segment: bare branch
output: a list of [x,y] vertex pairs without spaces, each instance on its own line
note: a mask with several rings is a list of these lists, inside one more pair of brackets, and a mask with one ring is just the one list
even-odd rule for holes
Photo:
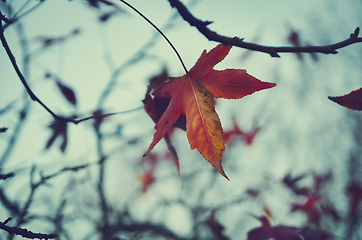
[[334,44],[321,46],[309,46],[291,47],[281,46],[277,47],[260,45],[252,43],[245,42],[243,38],[222,36],[215,32],[210,30],[207,26],[213,22],[207,21],[203,21],[198,19],[194,17],[184,5],[178,0],[168,0],[172,8],[176,8],[179,13],[183,18],[186,21],[192,26],[196,27],[200,33],[204,35],[208,40],[218,42],[227,45],[231,45],[255,51],[267,53],[274,57],[280,57],[279,53],[288,53],[292,52],[294,53],[298,52],[315,53],[334,54],[339,53],[335,50],[342,48],[358,42],[362,42],[362,38],[358,37],[359,31],[359,26],[355,29],[354,33],[351,34],[349,38],[343,41]]
[[[66,122],[71,122],[75,124],[77,124],[84,121],[95,118],[101,118],[117,114],[119,114],[131,112],[135,110],[142,109],[142,107],[140,107],[133,109],[125,111],[105,114],[99,115],[95,115],[83,118],[77,120],[77,119],[71,117],[69,118],[61,116],[56,114],[48,107],[36,96],[27,83],[26,79],[25,78],[21,72],[16,62],[14,55],[13,55],[4,35],[4,29],[1,23],[0,26],[0,39],[4,48],[5,49],[12,64],[19,78],[23,84],[28,93],[28,94],[32,100],[38,102],[47,112],[51,114],[54,119]],[[4,17],[0,11],[0,18],[1,16],[0,23],[3,21],[7,22],[8,20]]]
[[[30,13],[36,9],[43,3],[45,2],[45,0],[41,0],[34,6],[25,12],[20,15],[18,15],[19,11],[28,3],[25,3],[17,13],[12,17],[6,21],[3,19],[0,20],[4,20],[5,24],[4,23],[3,29],[5,29],[11,25],[12,24],[16,22],[21,18]],[[2,1],[5,2],[5,0]]]
[[12,173],[8,173],[6,174],[0,174],[0,180],[5,180],[14,176],[16,174]]
[[14,234],[21,236],[25,238],[34,239],[53,239],[57,237],[59,235],[54,234],[50,234],[34,233],[24,228],[13,227],[7,226],[6,225],[11,219],[10,217],[3,222],[0,222],[0,229],[2,229],[13,235]]
[[[27,91],[30,97],[33,101],[36,101],[41,105],[55,118],[57,118],[57,115],[48,108],[33,92],[28,85],[16,62],[16,60],[10,49],[10,48],[5,38],[4,34],[4,30],[2,24],[0,24],[0,38],[3,46],[6,51],[13,66],[17,74]],[[1,20],[3,21],[5,17],[3,17],[1,12],[0,11]]]

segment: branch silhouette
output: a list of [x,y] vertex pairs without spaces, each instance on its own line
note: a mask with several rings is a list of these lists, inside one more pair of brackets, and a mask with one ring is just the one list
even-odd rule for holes
[[279,53],[294,53],[299,52],[314,53],[335,54],[339,53],[336,50],[350,45],[355,43],[362,42],[362,38],[358,36],[360,30],[358,26],[350,36],[350,37],[343,41],[334,44],[321,46],[305,46],[295,47],[277,46],[279,47],[272,46],[268,46],[260,45],[244,41],[244,38],[233,37],[229,37],[220,35],[216,32],[209,29],[208,25],[212,23],[211,21],[203,21],[193,16],[186,7],[185,5],[178,0],[168,0],[171,6],[177,10],[182,18],[192,26],[196,27],[200,33],[204,35],[208,40],[217,42],[221,43],[225,45],[231,45],[250,50],[266,53],[273,57],[280,57]]
[[[84,121],[95,118],[102,118],[117,114],[121,114],[131,112],[135,110],[141,109],[144,107],[139,107],[134,109],[118,112],[104,114],[98,115],[94,115],[87,117],[79,119],[75,119],[74,117],[65,117],[58,115],[55,113],[36,96],[27,83],[26,79],[25,78],[21,72],[16,62],[16,60],[10,48],[4,35],[4,28],[1,22],[0,27],[0,39],[4,48],[5,49],[10,60],[18,76],[32,100],[37,102],[50,114],[51,114],[54,119],[66,122],[71,122],[75,124],[77,124]],[[7,23],[10,21],[0,12],[0,20],[5,22]]]
[[53,239],[57,237],[59,236],[56,234],[49,234],[35,233],[28,230],[24,228],[15,227],[11,227],[6,225],[11,219],[10,217],[3,222],[0,222],[0,229],[2,229],[13,235],[13,234],[21,236],[24,238],[35,239]]

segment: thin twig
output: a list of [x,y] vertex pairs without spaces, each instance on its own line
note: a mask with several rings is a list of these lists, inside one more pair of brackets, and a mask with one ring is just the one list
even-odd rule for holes
[[45,2],[45,0],[41,0],[43,1],[40,1],[34,6],[25,12],[20,15],[17,16],[17,15],[20,11],[29,1],[26,2],[12,18],[8,19],[8,21],[4,24],[3,28],[4,30],[12,24],[16,22],[21,18],[30,13],[40,6],[41,4]]
[[[27,116],[29,111],[30,101],[29,102],[25,93],[24,94],[24,105],[20,110],[16,124],[12,127],[12,131],[6,147],[0,159],[0,167],[4,166],[15,147],[17,140],[19,140],[19,135],[26,121]],[[29,68],[29,64],[30,64],[28,56],[29,51],[28,47],[28,43],[22,24],[19,22],[16,26],[16,32],[21,43],[21,52],[24,57],[22,61],[24,76],[28,76]],[[7,105],[10,106],[12,105]]]
[[241,38],[233,37],[222,36],[215,32],[210,30],[207,26],[213,22],[207,21],[203,21],[198,19],[193,16],[183,4],[178,0],[168,0],[172,8],[176,8],[179,13],[183,18],[186,21],[192,26],[196,27],[200,33],[204,35],[208,40],[217,42],[221,43],[225,45],[231,45],[255,51],[267,53],[274,57],[280,57],[279,53],[292,53],[299,52],[333,54],[339,53],[336,50],[350,45],[358,42],[362,42],[362,38],[358,37],[359,31],[358,26],[348,39],[334,44],[321,46],[309,46],[291,47],[281,46],[277,47],[260,45],[252,43],[246,42]]
[[[5,49],[10,60],[17,74],[27,91],[30,97],[33,101],[36,101],[44,108],[55,118],[57,118],[57,115],[46,106],[33,92],[28,85],[27,82],[21,72],[16,62],[16,60],[10,49],[10,48],[5,38],[4,34],[4,30],[2,26],[2,24],[0,24],[0,39],[4,48]],[[0,15],[2,16],[2,14],[0,11]]]
[[140,107],[133,109],[120,112],[111,113],[99,115],[95,116],[95,115],[87,117],[81,119],[77,119],[64,117],[61,116],[56,114],[49,108],[36,96],[27,83],[26,79],[25,78],[21,72],[16,62],[16,60],[8,44],[4,35],[4,29],[2,25],[1,21],[7,21],[6,17],[2,15],[1,10],[0,13],[0,39],[4,48],[5,49],[10,60],[19,78],[23,84],[28,93],[28,94],[32,100],[38,102],[47,112],[51,114],[54,119],[66,122],[71,122],[75,124],[94,118],[100,118],[118,114],[128,113],[143,108],[141,107]]
[[49,234],[35,233],[28,230],[24,228],[13,227],[7,226],[6,225],[11,219],[10,217],[3,222],[0,222],[0,229],[2,229],[6,231],[10,234],[14,234],[24,237],[22,238],[37,239],[53,239],[57,237],[59,235],[55,234]]
[[[158,32],[154,32],[156,33],[141,47],[139,49],[133,56],[121,65],[115,70],[113,72],[108,82],[108,83],[103,91],[100,96],[97,105],[97,109],[101,109],[103,104],[106,100],[106,98],[110,96],[111,92],[115,89],[114,87],[116,83],[116,79],[120,77],[120,75],[124,73],[126,69],[136,64],[141,60],[147,57],[146,52],[156,44],[156,40],[160,37],[163,36],[158,33]],[[179,17],[178,13],[175,12],[166,22],[166,23],[163,27],[162,25],[161,31],[165,32],[166,30],[171,29],[174,24],[173,21],[178,17]],[[194,0],[190,3],[192,3],[197,0]]]
[[123,3],[129,7],[133,10],[139,15],[143,18],[159,32],[162,36],[168,43],[172,48],[176,54],[180,61],[186,73],[188,72],[188,71],[180,55],[174,46],[171,42],[161,30],[151,21],[144,15],[138,10],[131,5],[125,1],[123,0],[119,0]]
[[103,118],[114,115],[128,113],[138,110],[143,109],[143,106],[142,106],[132,109],[124,111],[111,113],[104,114],[98,115],[94,115],[87,117],[72,121],[73,122],[76,124],[77,124],[84,121],[95,118]]

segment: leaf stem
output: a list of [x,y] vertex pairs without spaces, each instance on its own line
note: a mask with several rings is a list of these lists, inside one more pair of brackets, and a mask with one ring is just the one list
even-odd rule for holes
[[162,36],[168,43],[172,48],[173,50],[176,54],[179,59],[180,62],[186,73],[188,73],[188,71],[180,55],[174,46],[171,42],[161,30],[150,20],[138,10],[134,7],[125,1],[123,0],[119,0],[123,3],[129,7],[133,10],[139,15],[143,18],[159,32]]

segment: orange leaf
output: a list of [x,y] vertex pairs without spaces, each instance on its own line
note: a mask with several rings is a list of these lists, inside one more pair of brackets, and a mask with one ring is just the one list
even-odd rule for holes
[[142,184],[142,192],[143,194],[147,192],[151,186],[152,186],[156,179],[154,175],[153,169],[150,170],[145,172],[141,175],[138,176],[139,180]]
[[186,116],[186,133],[192,150],[196,148],[215,169],[226,178],[228,179],[222,168],[221,164],[225,141],[222,127],[214,105],[214,98],[238,99],[260,90],[270,88],[277,85],[273,83],[262,82],[250,75],[244,70],[238,69],[214,70],[213,67],[218,63],[223,60],[230,51],[231,47],[220,44],[209,52],[204,51],[194,67],[183,76],[175,78],[171,77],[152,94],[155,96],[165,98],[171,97],[170,103],[155,126],[156,131],[153,140],[145,154],[146,156],[162,138],[165,134],[175,123],[183,112]]

